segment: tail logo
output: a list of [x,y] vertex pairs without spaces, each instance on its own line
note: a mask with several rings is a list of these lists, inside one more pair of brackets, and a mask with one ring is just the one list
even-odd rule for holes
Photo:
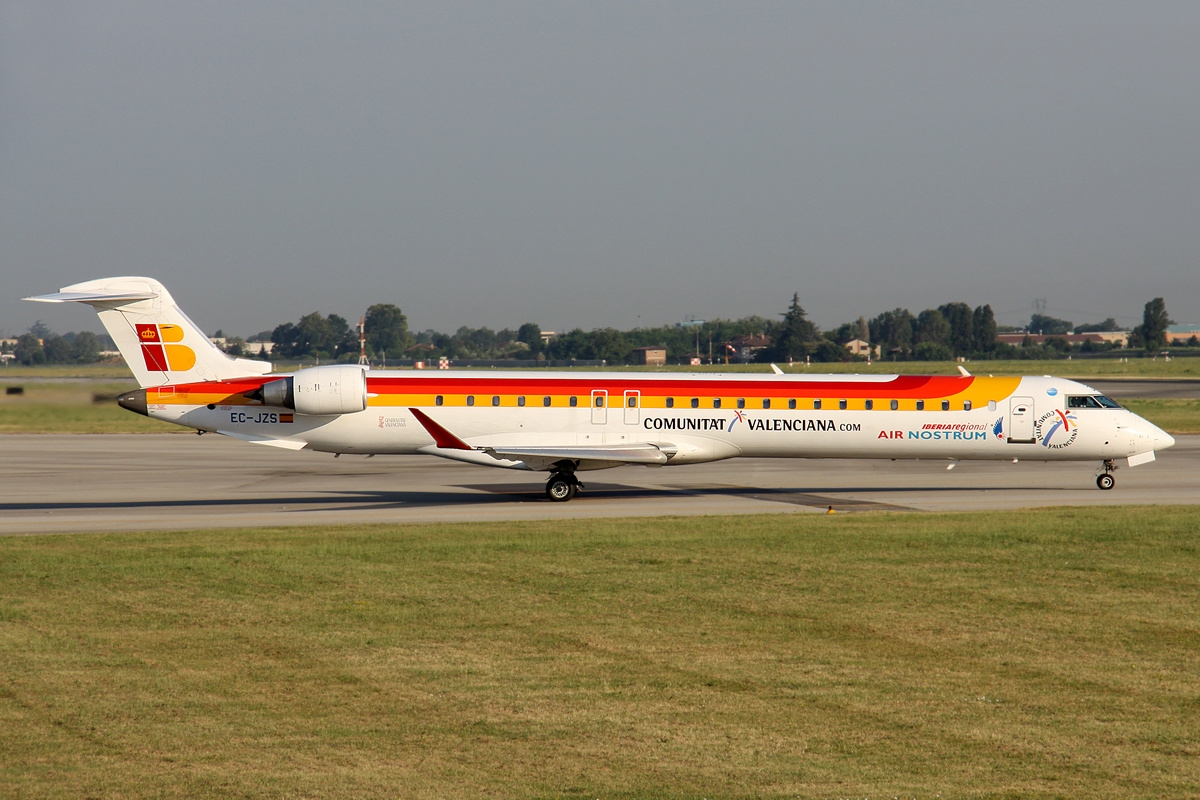
[[184,329],[177,325],[136,324],[136,329],[145,365],[148,370],[167,372],[172,371],[188,371],[196,365],[196,354],[188,345],[179,344],[184,338]]

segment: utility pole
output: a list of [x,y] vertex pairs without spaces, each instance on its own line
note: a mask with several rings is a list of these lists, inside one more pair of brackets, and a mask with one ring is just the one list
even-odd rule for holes
[[360,349],[360,354],[358,364],[364,366],[370,366],[369,361],[367,358],[365,348],[365,317],[360,317],[360,321],[358,327],[359,331]]

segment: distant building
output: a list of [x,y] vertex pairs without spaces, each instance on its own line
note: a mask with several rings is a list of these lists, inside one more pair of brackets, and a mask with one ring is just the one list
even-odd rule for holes
[[1061,339],[1072,345],[1079,345],[1089,341],[1093,343],[1110,343],[1118,347],[1124,347],[1128,346],[1129,331],[1117,331],[1113,332],[1096,332],[1080,334],[1063,334],[1051,335],[1020,333],[998,333],[995,341],[1019,347],[1027,340],[1034,344],[1042,345],[1049,339]]
[[861,339],[856,338],[840,344],[853,355],[858,356],[865,356],[878,359],[880,354],[880,347],[876,346],[872,347],[870,343]]
[[268,355],[272,353],[275,343],[273,342],[246,342],[241,345],[244,355]]
[[1166,338],[1167,344],[1185,344],[1194,338],[1200,339],[1200,325],[1179,324],[1169,326],[1166,333]]
[[667,358],[667,351],[665,346],[644,346],[633,349],[635,363],[640,365],[657,366],[662,366],[666,364]]
[[729,344],[736,360],[747,363],[753,361],[756,353],[768,347],[772,344],[771,338],[760,333],[735,337]]

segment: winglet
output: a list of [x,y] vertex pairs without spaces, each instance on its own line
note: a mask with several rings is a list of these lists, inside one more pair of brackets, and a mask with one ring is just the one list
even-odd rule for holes
[[770,364],[772,370],[775,375],[781,375],[785,373],[774,363]]
[[968,370],[960,364],[957,367],[958,370],[963,377],[972,377]]
[[473,450],[473,448],[433,420],[423,412],[416,408],[408,409],[432,437],[438,448],[462,450]]

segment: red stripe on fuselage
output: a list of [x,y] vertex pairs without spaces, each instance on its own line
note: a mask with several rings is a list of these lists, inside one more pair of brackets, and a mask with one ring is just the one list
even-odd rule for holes
[[572,377],[518,378],[464,377],[460,378],[432,377],[428,378],[404,377],[368,378],[368,391],[378,395],[411,394],[488,394],[511,395],[564,394],[587,395],[592,391],[603,390],[613,393],[637,391],[646,396],[723,395],[745,395],[759,397],[923,398],[928,399],[952,396],[968,389],[974,381],[974,377],[926,376],[899,376],[889,381],[748,381],[733,379],[653,380],[599,374],[593,379]]

